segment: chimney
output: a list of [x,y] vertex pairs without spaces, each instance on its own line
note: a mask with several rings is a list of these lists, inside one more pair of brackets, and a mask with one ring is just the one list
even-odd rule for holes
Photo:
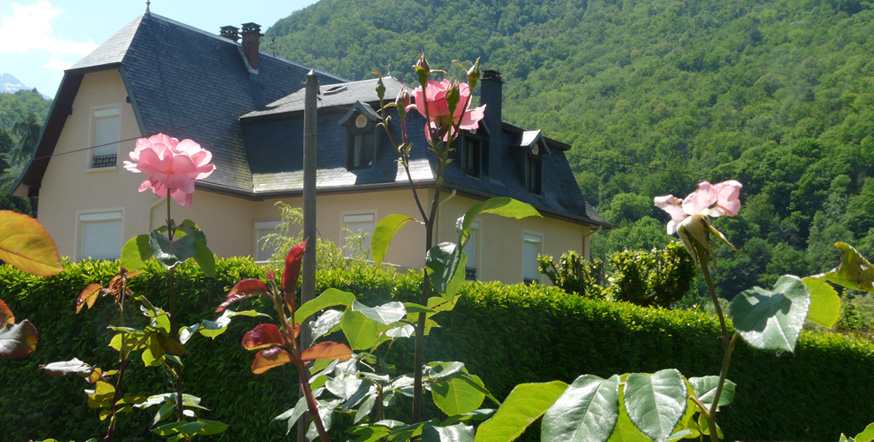
[[239,28],[232,26],[222,26],[220,29],[220,36],[224,37],[234,42],[238,42],[240,37],[239,32]]
[[260,25],[250,22],[242,24],[242,50],[249,63],[250,67],[254,70],[258,70],[259,64],[260,38],[262,36],[260,33]]
[[502,126],[502,86],[501,73],[493,70],[484,70],[481,82],[481,97],[480,104],[486,104],[484,120],[489,132],[489,138],[487,158],[487,174],[491,180],[500,180],[500,173],[501,161],[504,151],[503,146],[501,124]]

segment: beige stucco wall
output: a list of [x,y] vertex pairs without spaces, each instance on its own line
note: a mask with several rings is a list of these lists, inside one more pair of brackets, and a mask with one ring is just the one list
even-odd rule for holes
[[[53,236],[62,255],[79,259],[80,214],[119,210],[123,212],[122,244],[132,237],[163,225],[166,218],[166,200],[160,200],[149,191],[141,193],[136,191],[145,176],[125,171],[122,165],[140,134],[131,105],[126,102],[127,95],[119,73],[113,70],[86,74],[42,183],[39,202],[39,219]],[[542,253],[557,256],[571,249],[588,255],[588,227],[558,218],[507,219],[487,214],[478,217],[480,237],[478,279],[486,281],[499,280],[510,283],[522,281],[522,259],[523,235],[527,233],[542,236]],[[206,232],[210,249],[221,257],[255,255],[255,223],[279,221],[279,211],[275,206],[276,199],[254,200],[197,190],[191,207],[182,207],[172,202],[172,216],[179,223],[189,217]],[[397,213],[420,218],[409,189],[324,194],[318,196],[318,231],[322,238],[341,244],[344,238],[343,219],[346,215],[372,214],[376,222],[387,215]],[[118,167],[89,170],[90,152],[86,149],[95,144],[92,138],[92,112],[107,107],[119,107],[121,114],[121,139],[126,140],[119,145]],[[397,233],[385,261],[407,267],[421,268],[424,263],[424,226],[410,222]],[[456,241],[455,220],[479,199],[443,193],[435,242]],[[299,208],[303,202],[299,196],[281,200]],[[419,193],[425,203],[429,200],[429,192],[425,191]]]

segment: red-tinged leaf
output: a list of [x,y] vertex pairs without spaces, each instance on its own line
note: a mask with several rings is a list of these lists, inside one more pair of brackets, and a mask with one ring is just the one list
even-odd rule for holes
[[94,283],[89,285],[80,293],[76,302],[76,313],[78,314],[85,305],[87,305],[89,309],[94,305],[100,293],[102,288],[100,284]]
[[279,347],[270,347],[272,348],[262,350],[256,354],[255,358],[252,365],[252,372],[255,374],[261,374],[270,369],[276,367],[293,362],[291,355],[285,350]]
[[294,297],[301,268],[305,248],[308,240],[306,238],[303,242],[291,248],[288,253],[285,261],[286,265],[282,278],[282,287],[285,294],[285,300],[292,314],[294,310]]
[[296,340],[299,336],[300,332],[301,324],[297,324],[293,327],[291,327],[291,322],[289,322],[289,326],[286,330],[286,336],[289,341],[291,341]]
[[25,320],[17,324],[13,325],[8,324],[0,327],[0,355],[10,358],[21,358],[29,354],[36,349],[39,339],[39,334],[35,326],[29,320]]
[[305,361],[319,359],[338,359],[344,361],[350,359],[352,355],[352,351],[347,345],[339,343],[327,341],[318,344],[303,351],[301,355],[301,360]]
[[6,303],[0,298],[0,326],[3,326],[7,324],[11,325],[15,323],[15,318],[13,313]]
[[245,279],[237,283],[229,292],[224,302],[214,312],[219,313],[225,310],[230,305],[238,301],[267,294],[267,288],[262,280],[251,278],[249,279]]
[[59,256],[57,248],[51,237],[42,225],[36,220],[26,215],[4,210],[0,212],[0,260],[5,262],[23,271],[40,276],[51,276],[63,271],[59,261]]
[[280,346],[285,343],[282,337],[280,330],[275,325],[267,323],[259,325],[245,334],[240,345],[249,350],[257,350],[274,346]]

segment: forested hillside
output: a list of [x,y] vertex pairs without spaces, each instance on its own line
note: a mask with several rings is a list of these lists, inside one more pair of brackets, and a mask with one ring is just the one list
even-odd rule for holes
[[14,93],[0,93],[0,130],[10,132],[16,123],[26,118],[28,114],[33,113],[41,125],[45,118],[51,104],[51,100],[46,99],[38,92],[34,90],[21,90]]
[[[41,94],[34,90],[20,90],[14,93],[0,93],[0,192],[6,192],[22,173],[38,140],[41,128],[52,101],[43,98]],[[4,204],[2,199],[0,206]]]
[[623,248],[649,248],[669,240],[663,231],[667,216],[651,205],[653,196],[670,193],[683,198],[701,180],[741,180],[744,208],[738,218],[717,220],[717,225],[743,253],[726,252],[718,265],[717,284],[721,294],[729,297],[756,284],[770,284],[780,273],[810,274],[833,266],[838,256],[830,245],[837,240],[853,243],[867,256],[874,256],[874,44],[874,12],[870,1],[852,0],[631,0],[627,1],[517,0],[324,0],[277,23],[266,32],[278,55],[351,78],[362,79],[375,69],[408,79],[418,52],[424,50],[434,66],[447,67],[454,58],[468,63],[480,55],[485,67],[503,72],[505,81],[504,119],[521,126],[542,129],[548,135],[572,144],[571,161],[583,192],[597,209],[620,228],[596,236],[596,252],[601,256]]

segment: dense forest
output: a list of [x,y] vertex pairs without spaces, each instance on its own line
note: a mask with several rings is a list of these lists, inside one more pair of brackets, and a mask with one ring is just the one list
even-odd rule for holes
[[837,251],[830,245],[839,240],[855,244],[864,255],[874,256],[874,61],[874,12],[871,1],[851,0],[703,0],[323,0],[271,26],[265,40],[278,55],[358,80],[377,70],[410,80],[410,66],[424,50],[434,66],[449,67],[453,59],[468,63],[480,56],[485,67],[503,72],[505,81],[504,119],[519,126],[542,129],[547,135],[573,144],[570,160],[585,196],[618,228],[595,236],[594,253],[601,258],[624,248],[645,249],[666,244],[665,214],[653,207],[652,197],[670,193],[683,198],[702,180],[737,179],[744,184],[741,216],[716,220],[716,224],[743,253],[724,251],[716,275],[719,293],[727,298],[754,285],[769,285],[783,273],[805,275],[826,270],[837,263]]
[[[42,125],[52,101],[48,100],[35,90],[20,90],[14,93],[0,93],[0,193],[5,194],[23,172],[37,143]],[[8,198],[0,198],[0,208],[14,208],[7,203]]]

